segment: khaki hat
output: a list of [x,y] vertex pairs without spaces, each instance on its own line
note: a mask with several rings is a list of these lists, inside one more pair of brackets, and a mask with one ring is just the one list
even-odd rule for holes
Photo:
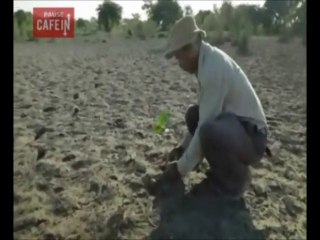
[[176,51],[189,44],[193,42],[197,36],[199,34],[200,34],[204,37],[206,36],[206,32],[198,27],[196,23],[194,18],[191,16],[185,16],[177,21],[172,28],[170,34],[168,42],[168,47],[165,56],[168,60],[169,59],[173,56]]

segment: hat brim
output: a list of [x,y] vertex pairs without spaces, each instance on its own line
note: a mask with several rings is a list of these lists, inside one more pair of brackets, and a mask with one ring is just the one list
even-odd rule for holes
[[[195,38],[189,38],[187,41],[183,42],[177,46],[173,48],[168,49],[165,54],[166,55],[164,55],[166,59],[171,59],[177,51],[184,47],[185,46],[192,43],[194,39]],[[200,29],[198,29],[193,32],[194,36],[196,36],[196,34],[200,34],[203,36],[201,37],[206,37],[206,32]]]

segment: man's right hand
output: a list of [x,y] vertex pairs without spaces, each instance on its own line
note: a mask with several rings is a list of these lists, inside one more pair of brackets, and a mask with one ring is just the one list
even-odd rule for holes
[[167,162],[172,162],[181,158],[185,150],[182,146],[179,146],[175,148],[168,154],[167,158]]
[[184,152],[184,148],[182,146],[178,146],[172,150],[168,154],[162,161],[162,162],[159,167],[163,172],[167,167],[167,165],[174,161],[179,160],[183,154]]

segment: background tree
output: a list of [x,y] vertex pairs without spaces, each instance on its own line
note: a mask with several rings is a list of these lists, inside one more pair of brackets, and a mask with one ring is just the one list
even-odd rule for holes
[[157,0],[143,0],[144,2],[143,7],[142,5],[142,10],[145,10],[149,19],[151,19],[152,15],[152,11],[151,10],[154,5],[156,1]]
[[198,27],[202,27],[204,23],[204,18],[205,20],[206,16],[210,15],[212,12],[209,10],[201,10],[195,15],[195,19],[197,23],[200,26]]
[[290,5],[290,9],[288,15],[287,21],[287,25],[291,27],[292,31],[293,34],[296,35],[300,36],[305,37],[306,33],[306,0],[298,0],[296,1],[292,1]]
[[271,32],[274,34],[279,34],[282,27],[285,23],[285,18],[289,12],[290,6],[290,5],[292,1],[288,0],[275,1],[273,0],[266,0],[264,4],[265,13],[272,22],[272,28]]
[[155,4],[151,6],[150,15],[150,19],[154,21],[157,25],[158,26],[160,26],[161,30],[168,30],[171,25],[175,23],[175,21],[182,17],[183,16],[183,12],[180,6],[177,1],[178,0],[158,0]]
[[14,18],[16,19],[18,27],[21,28],[23,23],[26,22],[27,17],[26,12],[25,12],[22,10],[18,10],[18,11],[14,13]]
[[80,18],[76,20],[76,27],[81,29],[86,28],[86,21],[84,19]]
[[19,10],[14,13],[14,21],[16,29],[14,29],[15,37],[25,39],[23,38],[30,39],[32,38],[33,20],[32,13],[30,12],[26,12],[22,10]]
[[233,7],[230,0],[225,0],[222,5],[220,9],[220,14],[221,20],[223,27],[224,30],[229,31],[231,27],[232,17],[233,11]]
[[119,24],[121,19],[122,13],[122,7],[115,3],[109,0],[104,0],[103,4],[99,5],[97,9],[96,9],[98,13],[98,22],[99,28],[103,27],[106,32],[110,32],[114,26],[120,25]]

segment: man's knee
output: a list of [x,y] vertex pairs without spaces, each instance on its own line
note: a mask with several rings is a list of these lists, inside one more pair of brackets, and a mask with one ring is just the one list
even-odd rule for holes
[[185,121],[188,129],[191,134],[195,134],[194,133],[197,127],[199,119],[199,106],[197,105],[192,105],[190,106],[189,106],[186,112],[185,117]]
[[199,133],[200,141],[203,146],[204,147],[208,146],[209,148],[214,146],[219,147],[227,147],[230,145],[229,138],[230,140],[230,135],[235,135],[232,133],[236,132],[236,130],[232,128],[237,128],[236,124],[238,124],[237,122],[237,118],[234,114],[230,113],[223,113],[219,115],[212,121],[208,121],[203,123],[199,126]]
[[199,127],[199,136],[202,143],[211,142],[209,143],[213,144],[216,142],[214,141],[219,141],[219,137],[221,137],[221,131],[223,131],[223,129],[221,129],[220,125],[218,122],[212,121],[214,122],[206,122],[202,123]]

